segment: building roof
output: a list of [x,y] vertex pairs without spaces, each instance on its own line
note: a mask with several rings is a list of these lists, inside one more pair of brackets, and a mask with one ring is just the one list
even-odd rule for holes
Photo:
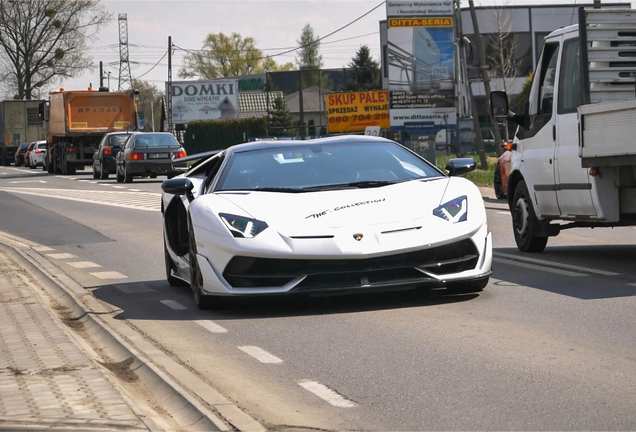
[[284,98],[284,93],[280,91],[271,91],[267,94],[264,92],[239,92],[239,104],[240,110],[237,117],[240,118],[255,118],[266,117],[268,111],[267,106],[269,101],[269,110],[273,110],[273,102],[278,97]]
[[[303,112],[307,113],[312,112],[323,112],[325,109],[324,95],[333,93],[335,92],[314,86],[303,89]],[[293,113],[300,112],[299,103],[299,91],[286,96],[287,108]]]

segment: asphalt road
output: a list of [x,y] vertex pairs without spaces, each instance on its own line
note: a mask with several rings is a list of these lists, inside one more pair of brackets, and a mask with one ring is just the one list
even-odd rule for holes
[[428,293],[404,293],[291,300],[242,302],[227,310],[204,312],[195,308],[188,287],[172,288],[165,282],[159,202],[161,178],[120,185],[113,180],[93,180],[88,171],[69,177],[58,177],[25,168],[0,167],[0,230],[52,248],[41,252],[117,312],[118,316],[271,429],[300,428],[378,430],[636,430],[636,267],[636,232],[633,228],[570,230],[550,240],[543,254],[520,254],[514,245],[509,214],[503,201],[486,199],[490,227],[494,237],[494,276],[482,295],[432,296]]

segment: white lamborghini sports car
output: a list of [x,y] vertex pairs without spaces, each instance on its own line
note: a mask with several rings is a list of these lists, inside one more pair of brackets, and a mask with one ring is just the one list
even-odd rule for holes
[[199,159],[186,173],[162,183],[166,274],[170,284],[191,284],[195,301],[200,308],[213,307],[221,296],[242,296],[333,293],[407,289],[421,287],[445,288],[452,293],[469,293],[482,291],[491,275],[492,243],[481,193],[472,182],[458,176],[476,168],[473,159],[452,159],[446,167],[450,177],[416,154],[397,143],[383,138],[360,136],[342,136],[303,141],[263,141],[237,145],[221,151],[187,157],[183,161]]

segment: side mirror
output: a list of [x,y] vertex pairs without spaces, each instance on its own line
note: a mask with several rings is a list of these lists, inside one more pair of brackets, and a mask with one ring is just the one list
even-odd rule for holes
[[457,176],[465,174],[474,171],[476,167],[475,161],[471,158],[456,158],[448,161],[445,168],[448,172],[450,176]]
[[503,124],[508,116],[509,111],[509,107],[508,98],[506,92],[502,91],[494,91],[490,93],[490,98],[491,112],[493,117],[496,121]]
[[163,181],[161,186],[162,190],[166,193],[182,196],[185,195],[189,202],[194,201],[194,196],[192,193],[194,186],[188,178],[182,177],[170,179]]

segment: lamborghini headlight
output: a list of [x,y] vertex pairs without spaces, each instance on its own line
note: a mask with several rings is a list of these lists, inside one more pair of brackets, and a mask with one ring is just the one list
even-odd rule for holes
[[453,223],[461,222],[467,220],[467,196],[461,196],[446,203],[441,205],[432,211],[434,215]]
[[234,237],[243,238],[251,238],[255,237],[267,228],[268,226],[265,222],[242,216],[233,215],[231,214],[219,213],[220,218],[226,225]]

